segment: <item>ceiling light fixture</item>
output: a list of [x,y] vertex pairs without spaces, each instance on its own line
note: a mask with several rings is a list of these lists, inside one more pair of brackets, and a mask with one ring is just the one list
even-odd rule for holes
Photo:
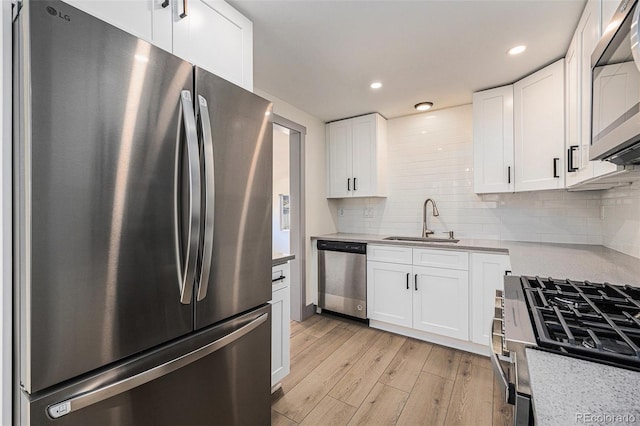
[[526,46],[524,45],[518,45],[520,46],[516,46],[508,50],[508,53],[511,55],[517,55],[525,51],[526,50]]
[[431,102],[420,102],[414,106],[416,110],[421,111],[425,111],[429,110],[433,107],[433,103]]
[[373,89],[378,89],[382,87],[382,83],[380,82],[374,82],[370,84],[370,87]]

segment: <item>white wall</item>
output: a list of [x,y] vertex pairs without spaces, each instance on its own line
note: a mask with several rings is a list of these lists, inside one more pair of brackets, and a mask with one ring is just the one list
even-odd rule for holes
[[280,127],[274,124],[273,139],[273,198],[272,221],[272,253],[290,253],[290,230],[281,230],[280,198],[280,194],[290,195],[289,143],[289,135],[284,133]]
[[12,244],[11,221],[11,154],[12,150],[11,131],[11,44],[12,40],[11,11],[11,2],[3,0],[0,4],[0,137],[0,200],[0,268],[1,273],[0,282],[0,319],[2,326],[0,338],[0,352],[1,356],[0,375],[0,424],[7,425],[11,424],[11,385],[12,375],[11,371],[12,335],[12,261],[11,256]]
[[[254,92],[259,95],[274,102],[274,113],[298,124],[306,127],[307,133],[305,139],[305,228],[304,233],[306,241],[306,256],[307,262],[312,261],[310,236],[337,232],[336,201],[325,199],[326,172],[325,135],[325,123],[317,118],[268,93],[256,88]],[[308,263],[306,269],[306,304],[313,303],[316,296],[315,289],[311,288],[313,268]]]
[[[572,193],[561,190],[520,193],[475,195],[473,188],[472,105],[458,107],[388,120],[388,155],[389,197],[381,199],[348,199],[339,201],[338,230],[344,232],[419,236],[422,229],[422,208],[424,200],[430,197],[436,201],[441,216],[432,218],[429,206],[429,227],[436,232],[453,230],[458,237],[506,240],[596,244],[603,244],[603,222],[600,217],[601,191]],[[366,208],[373,209],[374,218],[364,218]]]
[[604,245],[624,253],[640,258],[640,182],[636,182],[632,186],[604,191],[602,197],[602,207],[604,219],[603,234]]

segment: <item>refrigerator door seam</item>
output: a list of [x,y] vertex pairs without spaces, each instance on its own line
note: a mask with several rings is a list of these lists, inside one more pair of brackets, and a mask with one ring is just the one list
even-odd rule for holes
[[47,414],[54,419],[64,416],[70,413],[100,402],[117,395],[123,393],[189,365],[231,344],[254,330],[268,319],[269,313],[264,313],[237,330],[211,343],[177,358],[128,378],[117,382],[51,405],[47,407]]

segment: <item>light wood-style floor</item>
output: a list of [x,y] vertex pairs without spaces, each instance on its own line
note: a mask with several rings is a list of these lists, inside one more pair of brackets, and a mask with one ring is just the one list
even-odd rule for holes
[[301,323],[291,321],[291,373],[282,381],[282,389],[272,395],[272,425],[444,425],[513,425],[511,406],[501,402],[489,359],[460,351],[370,328],[355,322],[329,315],[315,315]]

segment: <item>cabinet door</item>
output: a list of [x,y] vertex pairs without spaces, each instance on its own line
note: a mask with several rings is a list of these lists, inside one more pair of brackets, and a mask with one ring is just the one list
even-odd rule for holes
[[483,193],[514,192],[513,165],[513,86],[510,85],[473,94],[473,118],[474,128],[473,132],[474,168],[474,193]]
[[515,83],[514,88],[515,170],[515,188],[516,192],[525,191],[564,188],[564,151],[565,143],[564,116],[564,59],[562,59]]
[[469,335],[468,271],[413,266],[413,328],[468,341]]
[[280,382],[283,378],[289,374],[290,368],[290,287],[286,286],[272,293],[272,299],[270,302],[272,306],[272,355],[271,360],[272,364],[271,373],[272,380],[271,381],[272,387]]
[[579,38],[576,33],[571,43],[566,56],[566,140],[567,159],[566,160],[566,185],[571,186],[591,177],[592,173],[592,165],[588,160],[588,144],[587,147],[587,155],[586,160],[583,154],[582,133],[582,118],[590,119],[591,118],[582,116],[581,99],[581,56]]
[[185,11],[183,2],[173,0],[172,5],[174,9],[173,46],[175,54],[219,76],[248,90],[253,92],[253,61],[252,38],[252,22],[224,1],[218,0],[188,0],[187,4],[186,17],[180,17]]
[[65,2],[131,34],[170,52],[172,51],[172,16],[170,7],[162,7],[163,0],[144,0],[125,2],[121,0],[64,0]]
[[334,198],[350,197],[353,192],[352,145],[352,124],[351,120],[342,120],[327,124],[327,137],[328,163],[327,184],[328,192],[327,197]]
[[606,30],[613,16],[617,12],[618,6],[622,5],[620,0],[601,0],[601,15],[600,13],[601,21],[601,31],[603,34]]
[[353,195],[363,197],[376,195],[377,176],[376,123],[376,114],[372,114],[352,119],[352,137]]
[[[605,27],[601,26],[603,13],[610,13],[604,9],[606,6],[597,0],[589,0],[586,5],[578,28],[577,33],[580,38],[581,50],[581,68],[580,72],[581,82],[581,121],[582,125],[581,142],[581,147],[582,163],[588,165],[580,176],[581,180],[602,175],[616,170],[616,165],[608,162],[596,161],[589,161],[589,149],[591,144],[592,132],[592,91],[591,58],[594,49],[598,42]],[[604,10],[599,10],[601,5]],[[615,4],[620,4],[617,0]]]
[[369,319],[382,321],[388,323],[408,327],[412,327],[412,276],[412,266],[381,262],[367,261],[367,314]]
[[471,336],[473,342],[484,345],[490,345],[491,331],[491,321],[494,317],[495,295],[495,291],[499,289],[503,289],[503,280],[507,270],[510,270],[510,265],[509,256],[505,255],[478,253],[471,253],[471,275],[470,279],[471,297]]

